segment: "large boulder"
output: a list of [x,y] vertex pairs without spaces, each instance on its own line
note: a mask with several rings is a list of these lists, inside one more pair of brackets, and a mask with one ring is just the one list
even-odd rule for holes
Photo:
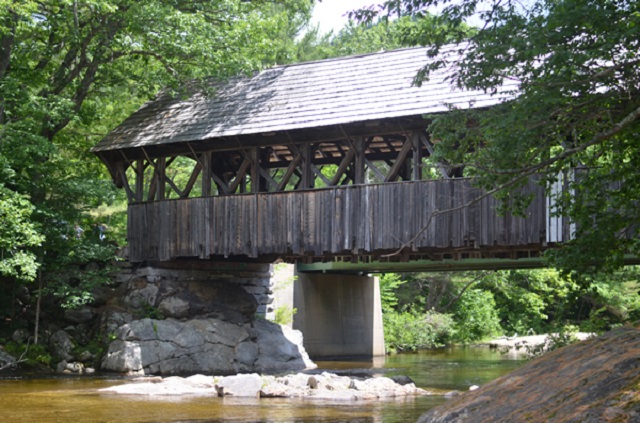
[[13,367],[16,363],[16,358],[9,354],[4,351],[4,350],[0,349],[0,369],[9,368]]
[[83,307],[76,309],[69,309],[65,310],[64,315],[64,319],[68,322],[77,324],[91,322],[95,316],[94,312],[91,308],[87,307]]
[[277,373],[297,369],[314,368],[315,364],[310,359],[303,346],[303,338],[301,332],[282,325],[275,324],[266,320],[256,320],[255,325],[254,324],[257,337],[258,355],[255,365],[255,370],[264,373]]
[[493,381],[478,389],[456,397],[443,405],[431,410],[420,417],[420,423],[509,422],[527,421],[548,422],[625,422],[640,421],[640,331],[638,327],[620,327],[599,337],[580,342],[546,354],[511,373]]
[[50,337],[49,342],[53,355],[59,357],[65,361],[70,361],[74,358],[73,354],[74,346],[73,340],[69,334],[63,330],[58,330]]
[[111,342],[102,363],[102,369],[126,374],[155,374],[168,375],[202,373],[217,374],[229,374],[254,371],[275,372],[299,370],[314,367],[302,345],[302,337],[299,332],[265,321],[255,321],[255,328],[250,324],[237,324],[211,318],[204,318],[182,321],[174,319],[158,320],[145,318],[122,325],[117,331],[115,340]]

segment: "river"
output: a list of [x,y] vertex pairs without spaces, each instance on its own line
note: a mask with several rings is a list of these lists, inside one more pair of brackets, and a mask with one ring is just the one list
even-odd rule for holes
[[441,394],[453,390],[467,390],[470,385],[481,385],[520,366],[523,362],[481,347],[466,347],[389,356],[382,360],[364,361],[316,362],[321,369],[351,375],[367,373],[386,376],[407,375],[415,381],[417,386],[438,393],[439,395],[408,399],[349,403],[335,403],[297,399],[245,399],[196,397],[165,397],[159,398],[105,394],[98,392],[99,388],[125,383],[127,379],[105,375],[88,377],[25,377],[0,379],[0,420],[7,422],[120,422],[124,423],[145,422],[329,422],[395,423],[415,421],[422,413],[446,400]]

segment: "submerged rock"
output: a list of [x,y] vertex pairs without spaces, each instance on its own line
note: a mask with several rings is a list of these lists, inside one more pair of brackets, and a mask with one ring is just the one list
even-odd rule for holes
[[421,416],[419,422],[425,423],[506,422],[532,421],[541,422],[603,422],[607,421],[626,422],[640,421],[640,331],[638,327],[620,327],[599,337],[580,342],[548,353],[520,368],[475,390],[463,394]]
[[379,377],[362,380],[354,379],[325,372],[319,375],[296,374],[278,377],[274,376],[261,376],[257,374],[250,374],[222,377],[215,377],[198,375],[187,378],[173,377],[150,380],[146,378],[138,382],[101,389],[100,392],[134,395],[196,395],[275,398],[273,397],[288,398],[292,397],[336,401],[347,401],[385,399],[412,396],[429,395],[427,391],[416,387],[412,384],[401,385],[386,377]]

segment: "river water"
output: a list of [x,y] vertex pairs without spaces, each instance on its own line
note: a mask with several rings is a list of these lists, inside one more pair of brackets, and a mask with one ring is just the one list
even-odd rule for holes
[[195,397],[162,397],[124,396],[97,392],[100,388],[126,383],[128,379],[110,376],[33,378],[27,377],[0,379],[0,421],[11,422],[180,422],[333,422],[391,423],[415,421],[422,413],[446,400],[441,394],[453,390],[466,391],[470,385],[481,385],[520,366],[524,362],[481,347],[467,347],[389,356],[381,360],[365,361],[317,362],[321,369],[353,376],[369,374],[390,376],[409,375],[419,387],[432,391],[437,395],[397,400],[335,403],[298,399],[247,399]]

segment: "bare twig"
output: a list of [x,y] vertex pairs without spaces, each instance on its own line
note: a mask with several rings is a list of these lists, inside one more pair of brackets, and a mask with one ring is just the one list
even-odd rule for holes
[[486,277],[489,273],[490,272],[484,271],[481,274],[474,278],[464,286],[462,290],[458,293],[458,295],[450,300],[443,309],[445,310],[449,310],[451,306],[455,304],[462,296],[466,291],[468,289],[474,284],[480,281]]
[[0,367],[0,371],[2,371],[8,368],[14,368],[20,363],[27,361],[26,355],[29,349],[31,338],[31,337],[27,339],[27,344],[25,348],[25,349],[17,360],[7,363],[1,366]]

